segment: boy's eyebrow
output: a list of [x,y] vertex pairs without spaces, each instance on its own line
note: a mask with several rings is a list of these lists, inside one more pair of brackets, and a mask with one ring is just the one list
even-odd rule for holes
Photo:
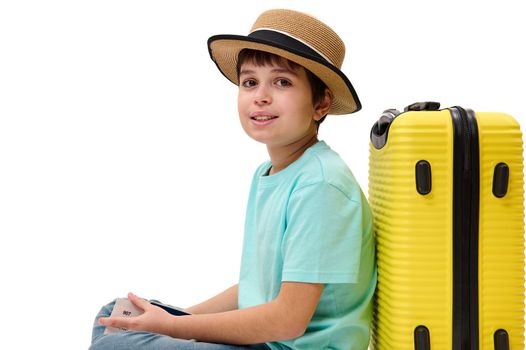
[[[287,68],[281,67],[276,67],[271,70],[271,73],[289,73],[296,76],[298,75],[295,71]],[[246,74],[254,74],[255,72],[255,70],[249,69],[242,69],[239,74],[240,76]]]
[[271,70],[272,73],[289,73],[296,76],[298,75],[294,70],[282,67],[277,67]]
[[239,74],[240,76],[244,74],[252,74],[256,72],[253,70],[248,69],[244,69],[242,70],[241,70]]

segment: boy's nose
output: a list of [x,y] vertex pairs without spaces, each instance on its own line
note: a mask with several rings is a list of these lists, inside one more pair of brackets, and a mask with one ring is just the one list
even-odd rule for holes
[[257,89],[254,96],[254,102],[257,104],[267,104],[271,102],[271,97],[268,90],[265,86],[261,85],[257,87]]

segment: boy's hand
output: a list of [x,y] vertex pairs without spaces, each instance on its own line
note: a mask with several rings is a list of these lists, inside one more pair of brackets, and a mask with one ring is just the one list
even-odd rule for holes
[[102,317],[98,319],[99,324],[127,330],[130,331],[144,331],[154,333],[169,335],[169,327],[172,317],[169,313],[162,309],[149,303],[148,301],[138,297],[131,293],[128,293],[128,298],[133,304],[144,311],[144,313],[136,317]]

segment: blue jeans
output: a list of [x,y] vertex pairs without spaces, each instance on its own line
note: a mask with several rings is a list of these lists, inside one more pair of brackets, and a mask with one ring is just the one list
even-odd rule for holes
[[163,335],[146,332],[135,332],[131,331],[112,333],[104,335],[105,327],[98,324],[98,317],[106,317],[111,315],[115,301],[113,301],[102,308],[96,318],[93,327],[91,350],[202,350],[267,350],[271,349],[265,344],[261,344],[242,346],[197,342],[189,340],[178,339]]

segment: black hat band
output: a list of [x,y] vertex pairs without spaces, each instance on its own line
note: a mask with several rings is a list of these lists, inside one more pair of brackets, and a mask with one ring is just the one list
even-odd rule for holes
[[273,43],[278,47],[284,47],[290,51],[291,49],[297,52],[301,52],[303,56],[307,55],[315,58],[320,61],[328,63],[333,66],[334,66],[328,59],[324,57],[318,52],[311,47],[304,43],[288,35],[276,31],[270,30],[261,29],[252,32],[247,36],[251,38],[264,41]]

